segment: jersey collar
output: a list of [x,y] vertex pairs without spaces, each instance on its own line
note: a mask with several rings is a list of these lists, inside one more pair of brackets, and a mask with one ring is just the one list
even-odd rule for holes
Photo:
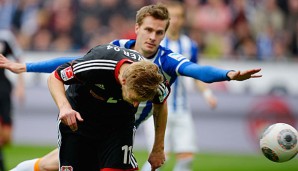
[[133,61],[128,59],[123,59],[119,61],[116,65],[116,67],[114,73],[115,78],[118,83],[120,83],[120,82],[118,77],[120,68],[124,63],[133,63]]

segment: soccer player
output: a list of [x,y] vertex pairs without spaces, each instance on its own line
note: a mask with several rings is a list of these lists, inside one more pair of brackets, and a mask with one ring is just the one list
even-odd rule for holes
[[[13,88],[12,84],[5,74],[5,70],[0,68],[0,83],[1,87],[0,92],[0,171],[5,171],[4,162],[4,157],[2,153],[2,148],[11,142],[12,130],[12,120],[11,116],[12,112],[12,92]],[[4,54],[5,56],[10,57],[19,62],[21,61],[22,50],[18,45],[12,32],[8,30],[0,29],[0,53]],[[22,75],[18,75],[17,82],[13,93],[17,96],[18,100],[22,101],[24,97],[24,85]]]
[[[190,61],[182,55],[178,53],[174,53],[170,50],[159,45],[164,37],[169,24],[169,16],[168,11],[165,6],[159,4],[155,5],[151,5],[141,8],[137,13],[135,31],[137,35],[136,40],[116,40],[112,42],[112,44],[130,49],[134,49],[143,55],[144,57],[158,65],[170,84],[172,84],[179,75],[191,77],[209,83],[218,81],[235,80],[242,81],[251,78],[257,78],[262,76],[257,74],[262,69],[255,69],[240,71],[225,70],[209,66],[201,66]],[[48,64],[52,68],[54,68],[56,62],[59,63],[59,62],[63,63],[60,58],[58,62],[54,59],[45,62],[20,64],[16,64],[9,62],[0,62],[0,67],[5,67],[15,72],[46,72]],[[150,102],[140,103],[136,116],[136,127],[152,115],[152,103]],[[50,169],[48,164],[53,164],[53,161],[58,161],[58,153],[54,159],[54,155],[50,155],[40,159],[31,160],[31,163],[23,167],[33,168],[34,164],[38,164],[37,168],[43,170]],[[58,162],[56,162],[56,170],[58,170]],[[149,158],[154,158],[151,152]]]
[[[166,160],[168,160],[171,152],[175,153],[175,160],[176,162],[172,171],[191,171],[194,156],[197,151],[195,128],[190,106],[187,96],[188,92],[187,93],[186,77],[178,77],[171,87],[172,92],[167,100],[168,106],[168,115],[166,132],[165,137],[165,151],[167,155]],[[171,21],[165,37],[161,43],[161,45],[185,56],[192,62],[197,63],[198,59],[198,45],[186,35],[182,33],[185,19],[185,12],[182,3],[178,1],[170,1],[165,4],[170,14]],[[211,91],[206,85],[206,84],[198,80],[194,81],[199,90],[203,92],[206,101],[207,101],[211,108],[215,108],[217,103],[216,99],[213,95]],[[154,133],[152,117],[144,123],[144,128],[148,151],[152,146],[154,138]],[[150,163],[146,162],[142,167],[142,171],[150,171],[151,169]]]
[[[165,77],[159,72],[158,66],[149,61],[145,60],[142,56],[134,51],[119,47],[111,44],[95,46],[83,57],[62,65],[57,68],[48,78],[48,86],[51,94],[59,110],[58,125],[58,138],[59,160],[60,170],[93,171],[103,170],[116,171],[120,170],[125,171],[137,170],[138,166],[133,154],[133,143],[135,132],[135,119],[134,114],[136,113],[139,103],[150,100],[157,104],[162,104],[168,95],[168,91],[164,94],[165,91],[159,92],[160,88],[164,89],[167,86],[162,84]],[[154,169],[161,166],[165,157],[162,157],[162,161],[157,160],[152,164]],[[153,153],[162,153],[164,148],[159,148],[157,151],[153,149]],[[156,124],[163,127],[164,121]],[[65,89],[64,85],[69,85],[65,94]]]

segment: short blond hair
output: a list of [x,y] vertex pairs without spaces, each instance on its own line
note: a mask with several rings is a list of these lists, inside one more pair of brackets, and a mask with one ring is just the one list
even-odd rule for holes
[[148,16],[152,16],[153,18],[163,20],[167,20],[167,24],[165,30],[167,30],[169,26],[170,22],[170,18],[168,10],[164,4],[158,3],[159,4],[155,4],[142,7],[141,9],[137,11],[136,18],[136,22],[138,25],[142,25],[143,23],[144,18]]
[[134,91],[138,97],[140,97],[143,99],[152,100],[156,94],[159,86],[163,81],[163,77],[159,70],[158,66],[150,61],[142,60],[143,61],[135,62],[129,67],[126,70],[123,74],[123,76],[126,80],[126,84],[128,89]]

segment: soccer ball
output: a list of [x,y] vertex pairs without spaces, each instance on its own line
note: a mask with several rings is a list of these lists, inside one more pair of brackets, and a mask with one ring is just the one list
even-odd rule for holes
[[278,123],[271,125],[264,131],[260,140],[260,147],[265,157],[274,162],[279,162],[279,163],[291,160],[293,158],[297,155],[298,151],[298,133],[296,129],[290,125],[289,124],[281,123]]

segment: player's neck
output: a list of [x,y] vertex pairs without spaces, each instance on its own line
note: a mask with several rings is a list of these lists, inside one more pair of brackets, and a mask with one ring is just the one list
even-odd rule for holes
[[127,67],[131,64],[125,63],[123,64],[122,64],[119,70],[118,77],[119,82],[122,84],[123,74],[123,73],[126,71]]

